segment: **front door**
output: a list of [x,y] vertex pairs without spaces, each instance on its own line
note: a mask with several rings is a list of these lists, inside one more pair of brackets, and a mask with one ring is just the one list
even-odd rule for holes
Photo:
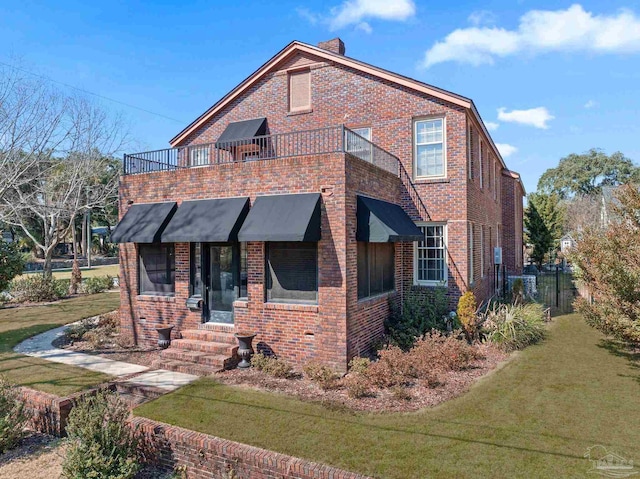
[[237,296],[236,285],[237,279],[235,270],[236,262],[234,253],[235,247],[231,244],[210,244],[207,249],[208,263],[207,279],[205,285],[206,290],[205,299],[205,321],[221,323],[233,323],[233,303]]

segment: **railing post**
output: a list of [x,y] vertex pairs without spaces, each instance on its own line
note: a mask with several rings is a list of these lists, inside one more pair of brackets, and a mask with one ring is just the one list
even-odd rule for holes
[[346,147],[345,142],[346,141],[345,136],[345,127],[344,122],[342,125],[341,123],[340,138],[339,142],[340,141],[339,145],[341,145],[339,151],[345,152],[346,151]]
[[126,162],[127,156],[125,153],[123,156],[123,175],[127,175],[127,166]]

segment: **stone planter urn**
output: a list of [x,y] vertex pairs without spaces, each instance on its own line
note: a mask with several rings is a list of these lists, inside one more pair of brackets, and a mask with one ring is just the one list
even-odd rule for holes
[[256,334],[240,333],[235,333],[235,337],[237,338],[239,346],[237,352],[238,356],[242,359],[241,360],[238,365],[239,368],[247,368],[251,366],[250,360],[254,352],[252,346],[252,342]]
[[158,333],[158,346],[162,349],[166,349],[170,346],[171,342],[171,332],[174,327],[173,325],[166,327],[155,328]]

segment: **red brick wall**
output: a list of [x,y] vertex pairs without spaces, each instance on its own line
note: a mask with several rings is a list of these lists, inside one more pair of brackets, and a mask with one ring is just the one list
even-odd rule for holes
[[24,387],[20,387],[20,397],[24,403],[25,411],[29,418],[28,427],[36,431],[57,436],[63,435],[69,413],[73,405],[73,400],[71,397],[67,398]]
[[523,198],[524,192],[518,178],[507,172],[502,177],[502,187],[503,191],[502,210],[503,225],[502,232],[502,240],[505,246],[503,250],[503,259],[508,275],[521,274],[523,266]]
[[131,421],[132,427],[138,427],[158,454],[160,465],[169,472],[179,467],[185,467],[187,479],[209,479],[233,477],[239,479],[366,479],[365,476],[317,463],[219,438],[139,417],[134,417]]

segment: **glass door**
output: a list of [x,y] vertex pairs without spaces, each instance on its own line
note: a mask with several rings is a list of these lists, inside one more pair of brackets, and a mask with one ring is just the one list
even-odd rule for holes
[[237,264],[234,257],[234,246],[230,244],[212,245],[208,247],[209,264],[208,279],[206,287],[206,309],[208,313],[207,321],[221,323],[233,323],[233,303],[237,296],[236,289],[236,280],[235,265]]

